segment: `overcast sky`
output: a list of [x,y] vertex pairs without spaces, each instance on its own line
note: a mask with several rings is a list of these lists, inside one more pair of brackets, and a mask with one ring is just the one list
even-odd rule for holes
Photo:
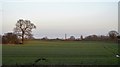
[[16,0],[8,1],[10,0],[5,0],[2,5],[2,9],[0,9],[2,12],[2,14],[0,13],[2,16],[2,34],[4,33],[13,31],[13,27],[14,28],[17,21],[18,20],[20,19],[29,20],[37,26],[38,27],[34,30],[33,31],[34,36],[38,38],[42,38],[42,37],[46,36],[49,38],[55,38],[59,37],[60,38],[64,38],[64,33],[68,34],[68,37],[72,35],[76,37],[80,37],[80,35],[86,36],[92,34],[102,35],[106,35],[110,30],[118,30],[118,4],[117,0],[81,0],[81,2],[78,0],[64,0],[66,1],[54,0],[50,1],[46,0],[40,0],[42,1],[34,0],[24,0],[20,1]]

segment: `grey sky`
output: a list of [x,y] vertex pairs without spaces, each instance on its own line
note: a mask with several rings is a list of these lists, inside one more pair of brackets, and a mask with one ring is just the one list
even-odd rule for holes
[[80,37],[80,35],[84,35],[84,36],[92,34],[105,35],[111,30],[117,30],[118,28],[118,3],[116,2],[91,2],[95,0],[93,0],[90,2],[66,2],[68,1],[64,2],[56,2],[53,0],[53,2],[35,2],[31,0],[31,2],[16,2],[13,0],[14,1],[10,2],[7,1],[3,3],[2,11],[3,25],[2,30],[2,34],[8,32],[12,31],[15,26],[16,23],[18,19],[27,19],[34,23],[37,27],[37,29],[32,31],[35,37],[40,38],[46,36],[49,38],[56,38],[58,37],[63,38],[65,33],[69,36],[74,35],[72,36]]

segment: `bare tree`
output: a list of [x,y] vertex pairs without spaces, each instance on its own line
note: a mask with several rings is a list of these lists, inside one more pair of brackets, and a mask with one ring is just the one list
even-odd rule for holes
[[69,40],[75,40],[75,37],[74,36],[70,36]]
[[113,30],[114,31],[111,31],[108,33],[110,38],[114,40],[114,39],[118,37],[117,36],[119,33],[118,32]]
[[83,40],[83,36],[81,35],[80,39]]
[[23,45],[24,41],[24,37],[27,36],[31,35],[32,29],[35,29],[36,27],[32,22],[31,24],[30,20],[27,20],[19,19],[16,24],[16,28],[15,26],[14,31],[20,38],[21,36],[22,42]]

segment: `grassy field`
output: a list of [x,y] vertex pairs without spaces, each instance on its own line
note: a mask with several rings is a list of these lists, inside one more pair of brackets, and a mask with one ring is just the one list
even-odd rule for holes
[[117,43],[107,42],[90,41],[28,41],[23,45],[4,45],[2,46],[3,56],[3,64],[13,65],[14,64],[33,64],[35,61],[36,60],[40,58],[45,58],[48,60],[46,61],[42,60],[35,64],[46,64],[44,65],[51,64],[58,64],[77,65],[82,65],[86,64],[87,65],[102,65],[100,64],[109,65],[116,65],[118,64],[118,60],[115,55],[118,51],[118,45]]

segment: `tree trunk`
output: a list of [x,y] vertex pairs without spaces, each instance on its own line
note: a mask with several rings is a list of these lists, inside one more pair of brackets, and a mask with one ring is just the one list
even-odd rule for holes
[[22,33],[22,44],[24,44],[24,30]]

